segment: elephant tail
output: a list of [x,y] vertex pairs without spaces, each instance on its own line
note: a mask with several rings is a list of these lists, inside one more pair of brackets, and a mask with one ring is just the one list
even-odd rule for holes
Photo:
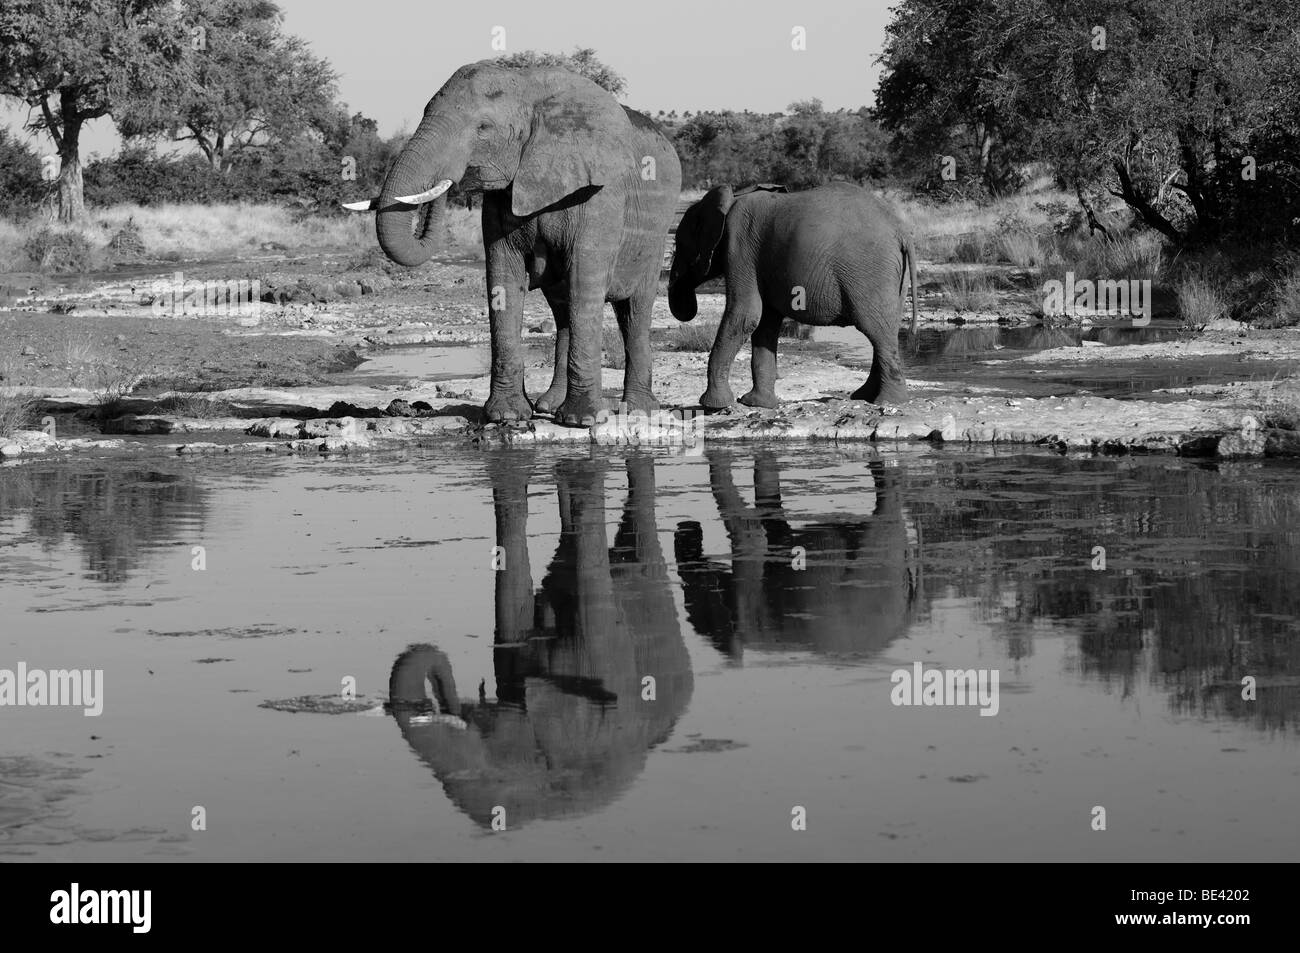
[[[911,315],[910,332],[915,334],[917,319],[917,304],[918,290],[916,276],[914,248],[909,238],[903,241],[902,250],[903,256],[906,266],[906,273],[904,277],[910,281],[911,291]],[[900,277],[900,299],[904,291],[902,283],[904,279]]]

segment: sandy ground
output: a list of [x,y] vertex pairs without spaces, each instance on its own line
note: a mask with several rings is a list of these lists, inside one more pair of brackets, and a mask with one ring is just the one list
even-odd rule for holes
[[[606,368],[603,382],[612,407],[612,418],[591,429],[560,428],[542,417],[520,426],[482,428],[479,410],[489,391],[484,375],[432,382],[416,378],[385,384],[340,382],[340,373],[391,346],[424,344],[485,346],[489,341],[481,262],[434,262],[413,271],[393,269],[371,250],[355,255],[313,255],[269,261],[171,266],[190,281],[247,281],[263,300],[234,314],[176,315],[154,282],[166,276],[155,273],[93,277],[20,297],[0,314],[0,394],[27,393],[42,399],[35,412],[55,417],[57,437],[29,432],[0,442],[0,455],[19,458],[57,450],[103,449],[202,452],[279,449],[354,452],[415,439],[451,437],[491,442],[653,443],[680,449],[700,440],[853,440],[1036,444],[1068,450],[1170,452],[1240,456],[1292,453],[1293,432],[1269,410],[1300,403],[1300,385],[1285,375],[1284,363],[1300,361],[1300,331],[1254,331],[1229,323],[1190,339],[1132,346],[1059,347],[1017,358],[1027,368],[1136,362],[1174,366],[1185,360],[1276,362],[1280,372],[1268,380],[1248,380],[1162,393],[1159,401],[1080,396],[1030,398],[990,385],[975,371],[966,387],[927,380],[924,366],[908,371],[912,400],[902,408],[878,408],[846,398],[863,380],[860,352],[850,361],[832,345],[782,340],[780,348],[779,410],[754,411],[740,406],[706,417],[691,412],[704,386],[707,353],[669,350],[678,326],[660,297],[652,326],[657,397],[680,418],[626,418],[615,406],[623,371]],[[533,293],[525,307],[526,387],[534,396],[549,384],[553,342],[549,311],[541,294]],[[922,322],[948,324],[955,316],[938,308],[928,290],[921,295]],[[741,351],[731,374],[736,394],[748,389],[748,351]],[[719,317],[724,299],[717,293],[701,295],[700,320]],[[1001,320],[1014,324],[1030,320],[1012,301]]]

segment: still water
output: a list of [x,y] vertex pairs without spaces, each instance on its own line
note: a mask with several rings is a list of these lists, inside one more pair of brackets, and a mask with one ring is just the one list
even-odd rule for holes
[[[1293,860],[1300,851],[1295,813],[1300,787],[1300,468],[1252,463],[1212,466],[1177,460],[817,449],[712,451],[701,457],[595,454],[583,451],[412,451],[347,460],[294,458],[52,463],[0,467],[0,668],[103,669],[104,712],[96,718],[68,708],[0,707],[0,858],[12,860],[509,860],[514,859]],[[895,706],[891,674],[914,667],[998,672],[997,715],[968,706]],[[347,680],[354,680],[364,713],[327,713]],[[270,710],[262,702],[317,695],[326,712]],[[1242,699],[1242,677],[1256,679],[1256,699]],[[1106,809],[1106,831],[1093,830],[1095,807]]]

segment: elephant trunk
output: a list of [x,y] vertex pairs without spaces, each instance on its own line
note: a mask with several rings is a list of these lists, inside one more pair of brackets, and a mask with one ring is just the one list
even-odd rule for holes
[[458,181],[464,173],[463,169],[454,175],[447,174],[437,154],[438,130],[423,124],[400,154],[386,177],[377,203],[376,230],[379,243],[386,255],[397,264],[413,268],[427,261],[444,245],[448,203],[446,191],[434,199],[413,207],[397,199],[420,194],[439,181]]
[[690,321],[696,316],[698,307],[695,289],[683,280],[675,283],[670,282],[668,293],[670,311],[674,317],[683,322]]

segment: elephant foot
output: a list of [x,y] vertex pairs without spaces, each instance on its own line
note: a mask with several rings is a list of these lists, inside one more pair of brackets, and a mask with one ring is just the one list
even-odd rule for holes
[[490,396],[484,407],[484,418],[486,422],[493,423],[528,420],[532,415],[532,409],[523,393],[495,394]]
[[736,401],[730,386],[724,385],[718,387],[709,386],[699,400],[700,406],[706,409],[722,409],[730,406]]
[[628,413],[644,413],[648,415],[659,409],[660,404],[653,394],[648,392],[630,393],[625,392],[621,400],[621,406],[625,405]]
[[553,385],[534,402],[534,411],[541,413],[553,413],[565,401],[567,394],[567,385]]
[[598,415],[605,410],[604,401],[588,397],[569,395],[555,410],[553,419],[555,423],[571,426],[589,427],[596,424]]
[[779,402],[774,391],[761,392],[756,389],[752,389],[738,399],[740,403],[749,407],[775,409],[779,407]]
[[876,389],[869,390],[865,384],[850,395],[850,399],[867,401],[878,406],[899,406],[908,402],[908,397],[905,385],[900,384],[888,384]]

